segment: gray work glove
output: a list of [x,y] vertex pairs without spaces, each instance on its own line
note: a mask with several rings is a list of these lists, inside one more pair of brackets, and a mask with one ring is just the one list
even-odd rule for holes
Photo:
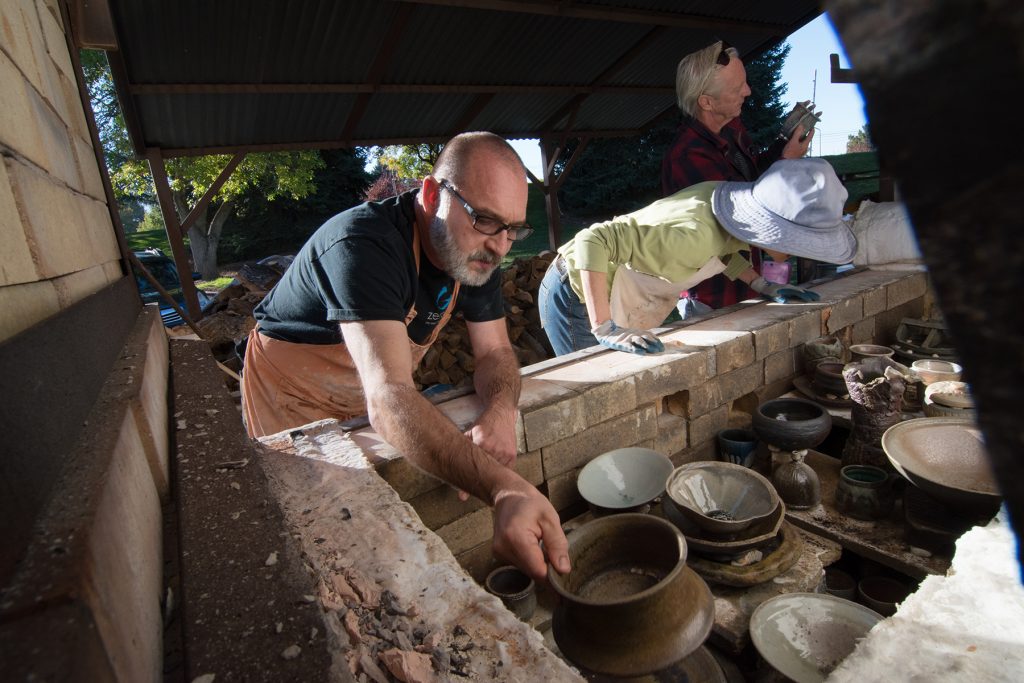
[[610,319],[591,329],[593,334],[601,345],[614,350],[630,353],[641,354],[647,354],[660,353],[664,351],[664,345],[650,330],[639,330],[619,327]]
[[761,276],[758,277],[748,285],[755,291],[764,296],[778,303],[787,303],[787,300],[798,299],[802,301],[808,302],[819,301],[820,295],[816,292],[792,285],[775,283],[767,281]]

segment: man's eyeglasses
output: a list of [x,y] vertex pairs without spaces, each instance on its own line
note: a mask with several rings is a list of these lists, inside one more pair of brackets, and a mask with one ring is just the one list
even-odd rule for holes
[[721,50],[716,60],[717,65],[726,66],[732,61],[728,50],[734,47],[726,41],[720,39],[721,46]]
[[483,234],[491,236],[497,235],[503,231],[507,231],[509,240],[516,241],[524,239],[532,234],[533,229],[528,223],[514,224],[506,224],[493,217],[478,213],[450,184],[447,180],[440,180],[439,185],[450,192],[458,199],[471,218],[474,229]]

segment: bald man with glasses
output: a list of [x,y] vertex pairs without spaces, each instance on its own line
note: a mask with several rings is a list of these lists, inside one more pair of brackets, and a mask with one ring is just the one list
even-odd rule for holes
[[[499,265],[513,243],[533,232],[525,220],[527,201],[526,171],[517,154],[505,140],[488,132],[464,133],[450,140],[419,189],[383,201],[364,203],[329,219],[303,246],[281,280],[255,310],[257,325],[248,338],[242,376],[243,412],[248,433],[256,438],[327,418],[343,420],[366,414],[377,433],[420,468],[494,507],[494,552],[541,581],[546,575],[545,557],[559,573],[569,571],[567,545],[557,514],[547,499],[514,471],[516,448],[515,426],[520,386],[519,366],[506,330]],[[474,385],[484,411],[464,434],[415,389],[413,371],[456,311],[464,316],[474,356]]]
[[[756,148],[740,118],[743,103],[751,93],[744,66],[735,48],[725,41],[717,40],[708,46],[685,56],[678,64],[676,79],[677,102],[683,119],[674,139],[663,157],[661,179],[663,197],[667,197],[685,188],[708,181],[754,182],[778,159],[797,159],[805,156],[813,138],[813,130],[799,125],[790,137],[780,136],[765,151]],[[757,295],[741,283],[718,275],[690,290],[687,305],[681,309],[698,313],[732,304]],[[756,270],[760,270],[760,253],[752,248],[750,260]]]

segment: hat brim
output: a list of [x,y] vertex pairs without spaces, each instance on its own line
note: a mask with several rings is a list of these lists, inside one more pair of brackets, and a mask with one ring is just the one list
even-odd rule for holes
[[728,233],[747,244],[798,257],[836,264],[845,264],[851,262],[857,250],[857,239],[845,221],[841,220],[834,225],[814,228],[794,223],[765,208],[753,196],[754,183],[725,181],[715,188],[712,195],[712,210],[717,220]]

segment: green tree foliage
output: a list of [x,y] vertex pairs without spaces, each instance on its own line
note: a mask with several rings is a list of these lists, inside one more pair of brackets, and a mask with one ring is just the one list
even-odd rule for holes
[[[319,153],[312,151],[258,154],[248,154],[189,229],[188,238],[194,268],[202,273],[204,280],[217,278],[217,250],[224,223],[231,214],[238,199],[250,189],[257,188],[270,200],[281,198],[301,199],[315,190],[314,173],[325,165]],[[101,138],[115,195],[119,202],[139,201],[155,204],[155,191],[148,163],[134,157],[117,101],[105,54],[84,49],[81,53],[86,82]],[[169,159],[165,162],[178,219],[184,219],[231,159],[227,155]]]
[[[677,110],[673,115],[636,137],[593,140],[586,148],[566,179],[559,193],[559,202],[564,211],[584,217],[602,217],[629,212],[647,204],[661,196],[660,179],[662,157],[673,139],[681,119]],[[788,44],[783,43],[745,62],[748,82],[753,92],[744,104],[742,119],[756,144],[766,147],[776,135],[787,112],[781,100],[787,89],[785,84],[780,83],[782,66],[790,48]],[[571,143],[556,162],[556,171],[560,173],[577,146]]]
[[[679,116],[676,115],[636,137],[600,139],[591,141],[571,170],[559,192],[559,204],[564,211],[584,216],[628,213],[660,197],[660,163],[665,150],[670,143],[679,124]],[[555,163],[555,171],[560,174],[579,143],[573,141]]]
[[96,122],[108,169],[115,169],[134,155],[121,110],[119,106],[105,53],[97,50],[81,50],[79,54],[86,85]]
[[126,201],[119,203],[119,214],[121,223],[125,234],[130,234],[139,229],[140,222],[144,219],[145,213],[144,205],[138,201]]
[[753,59],[749,59],[745,63],[748,84],[752,92],[744,103],[741,115],[741,119],[755,144],[762,148],[767,147],[777,135],[783,120],[788,112],[782,100],[788,89],[785,83],[780,82],[782,68],[790,50],[789,43],[780,43]]
[[156,231],[165,232],[165,225],[162,214],[158,207],[150,206],[146,212],[144,217],[140,222],[137,230],[141,232],[152,231]]
[[855,134],[848,136],[846,149],[847,153],[867,152],[875,151],[875,148],[870,138],[867,123]]
[[397,145],[371,148],[371,158],[383,169],[390,170],[400,178],[420,180],[430,173],[437,158],[443,148],[443,144],[421,144],[417,145]]
[[234,214],[225,221],[221,246],[221,257],[226,262],[259,258],[275,253],[294,253],[322,223],[332,216],[363,201],[363,194],[371,179],[364,170],[367,160],[367,151],[359,148],[355,150],[324,150],[318,153],[323,164],[315,171],[312,182],[316,190],[301,198],[291,196],[272,199],[266,183],[252,185],[236,198]]

